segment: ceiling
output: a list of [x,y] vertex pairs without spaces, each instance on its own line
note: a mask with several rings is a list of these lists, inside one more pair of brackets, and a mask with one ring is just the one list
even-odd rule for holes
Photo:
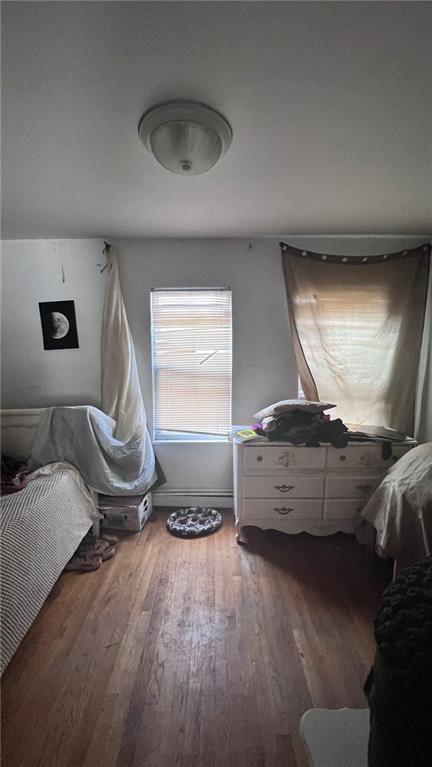
[[[432,231],[432,4],[426,2],[305,2],[3,2],[3,92],[2,205],[4,238],[250,236],[286,234],[373,233],[423,233]],[[222,112],[232,125],[234,137],[230,150],[209,173],[194,177],[175,176],[161,168],[140,142],[137,129],[141,114],[155,103],[177,97],[202,101]]]

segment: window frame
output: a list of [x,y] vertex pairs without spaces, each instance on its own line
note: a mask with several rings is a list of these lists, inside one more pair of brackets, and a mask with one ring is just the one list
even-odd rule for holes
[[[227,444],[230,440],[230,432],[232,424],[233,361],[233,325],[232,302],[232,289],[228,286],[205,286],[201,287],[153,287],[150,291],[150,314],[151,358],[152,384],[152,443],[158,445],[181,444]],[[229,424],[226,435],[208,434],[196,432],[188,432],[172,431],[173,437],[162,437],[156,432],[163,432],[164,430],[156,428],[156,391],[155,374],[156,368],[154,364],[155,356],[155,347],[153,305],[152,295],[157,292],[210,292],[213,291],[228,291],[230,295],[231,342],[229,352],[230,368],[229,415]]]

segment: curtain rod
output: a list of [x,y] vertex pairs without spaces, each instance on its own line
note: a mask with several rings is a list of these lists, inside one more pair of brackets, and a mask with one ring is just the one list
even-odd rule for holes
[[[385,234],[314,234],[300,233],[292,234],[292,233],[280,235],[257,235],[257,239],[263,238],[267,239],[284,238],[291,238],[324,239],[328,238],[335,239],[365,239],[369,238],[380,239],[388,238],[399,239],[408,239],[416,238],[421,239],[425,238],[427,239],[432,237],[432,231],[431,233],[397,234],[389,233]],[[242,239],[248,239],[246,236]],[[249,239],[254,239],[254,237],[250,237]]]
[[335,264],[355,265],[357,267],[366,264],[370,265],[385,262],[392,262],[403,259],[426,254],[430,255],[431,251],[431,246],[430,242],[423,242],[414,247],[410,247],[394,252],[377,255],[352,256],[323,253],[319,253],[305,249],[299,248],[284,241],[280,241],[279,244],[282,254],[289,253],[295,257],[300,256],[311,260]]

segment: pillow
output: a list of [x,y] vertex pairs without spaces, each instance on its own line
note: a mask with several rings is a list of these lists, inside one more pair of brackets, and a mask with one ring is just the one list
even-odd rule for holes
[[299,399],[292,399],[277,402],[257,412],[254,417],[259,421],[262,421],[266,417],[279,415],[296,410],[304,411],[314,413],[321,413],[328,409],[336,407],[336,405],[334,404],[323,402],[316,402]]

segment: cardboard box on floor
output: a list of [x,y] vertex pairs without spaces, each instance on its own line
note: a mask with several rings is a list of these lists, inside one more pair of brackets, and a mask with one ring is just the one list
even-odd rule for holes
[[105,517],[101,521],[101,529],[120,529],[137,532],[141,530],[144,526],[152,512],[152,501],[151,492],[145,495],[133,496],[115,496],[99,495],[99,501],[98,506],[100,513]]

